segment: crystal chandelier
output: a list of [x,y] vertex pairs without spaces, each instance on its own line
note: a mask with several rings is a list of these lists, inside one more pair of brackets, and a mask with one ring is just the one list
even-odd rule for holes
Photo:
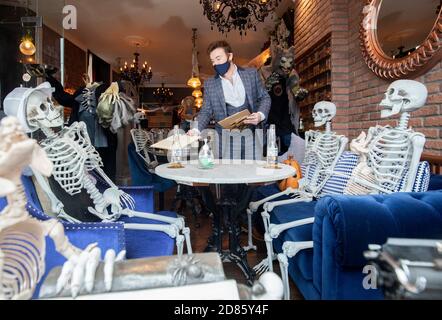
[[166,103],[170,102],[173,96],[173,93],[171,89],[164,86],[164,81],[161,85],[161,87],[156,88],[153,92],[153,94],[157,100],[161,103]]
[[215,24],[221,33],[228,32],[233,29],[239,30],[240,35],[246,35],[246,30],[251,29],[256,30],[256,23],[263,22],[268,15],[275,10],[282,0],[199,0],[203,7],[204,13],[210,21],[212,31]]
[[137,48],[134,54],[134,58],[131,65],[129,66],[126,60],[124,67],[120,67],[120,73],[121,79],[130,81],[138,88],[140,84],[146,81],[150,82],[152,78],[153,74],[150,65],[148,68],[147,62],[144,62],[140,71],[139,66],[139,59],[140,53],[137,51],[140,45],[138,42],[136,45]]

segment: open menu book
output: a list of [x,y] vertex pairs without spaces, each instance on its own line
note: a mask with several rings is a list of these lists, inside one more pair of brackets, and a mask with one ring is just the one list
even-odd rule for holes
[[[167,138],[160,141],[150,146],[152,148],[170,150],[172,149],[173,139],[173,135]],[[199,136],[189,136],[185,134],[183,134],[179,136],[179,141],[182,148],[186,148],[189,144],[190,145],[199,140]]]
[[244,124],[244,120],[250,115],[249,109],[248,111],[247,109],[240,112],[234,114],[218,122],[224,129],[230,129],[228,130],[235,129],[239,129],[241,130],[248,126]]

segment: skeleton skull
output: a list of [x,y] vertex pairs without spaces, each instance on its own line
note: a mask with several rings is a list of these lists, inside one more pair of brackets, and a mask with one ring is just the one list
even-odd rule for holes
[[17,117],[24,131],[28,133],[35,131],[42,127],[55,127],[63,125],[62,108],[60,107],[55,107],[52,102],[51,97],[54,90],[51,86],[49,82],[45,82],[34,88],[28,88],[18,87],[9,93],[4,100],[3,105],[5,115]]
[[331,102],[325,101],[321,101],[317,103],[316,103],[314,107],[312,112],[314,121],[315,127],[319,127],[332,120],[336,114],[336,105]]
[[28,97],[26,108],[27,120],[31,128],[35,129],[41,127],[45,127],[49,128],[54,127],[59,127],[63,125],[62,107],[55,106],[50,96],[48,96],[44,93],[42,91],[36,90]]
[[425,105],[428,93],[427,88],[422,83],[412,80],[396,80],[388,88],[385,94],[385,97],[380,104],[383,108],[381,115],[382,118],[388,117],[403,112],[411,112],[417,110]]

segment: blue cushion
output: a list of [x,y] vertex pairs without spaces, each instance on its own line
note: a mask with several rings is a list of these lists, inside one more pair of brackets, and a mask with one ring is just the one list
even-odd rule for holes
[[[251,201],[258,201],[278,193],[282,191],[278,188],[278,184],[274,183],[275,184],[272,184],[261,186],[255,189],[252,196]],[[277,201],[289,199],[291,197],[284,195],[281,196],[271,201]]]
[[[316,169],[316,163],[313,163],[308,166],[304,164],[301,165],[301,170],[302,176],[303,178],[307,178],[308,181],[311,181],[313,177],[314,173]],[[306,177],[307,168],[309,168],[308,175],[308,177]]]
[[359,155],[349,151],[345,151],[341,156],[338,161],[334,169],[337,174],[334,174],[328,179],[323,188],[320,195],[321,197],[328,194],[343,194],[348,181],[350,179],[353,169],[358,165]]
[[[172,255],[174,251],[175,240],[169,237],[166,233],[158,231],[125,229],[125,233],[127,253],[127,258],[131,259],[147,257],[165,256]],[[118,220],[126,223],[153,224],[165,224],[157,220],[146,219],[137,217],[131,217],[123,216]],[[176,218],[177,214],[174,212],[163,211],[155,214]]]
[[[430,179],[430,173],[431,175],[430,167],[429,163],[427,161],[423,161],[419,163],[418,169],[416,173],[416,176],[413,187],[411,191],[414,192],[424,192],[428,190],[429,183]],[[408,174],[409,169],[406,169],[404,173],[404,177],[400,182],[395,190],[395,192],[400,192],[405,186],[404,187],[405,182],[405,178]]]
[[442,190],[442,175],[438,174],[431,174],[430,179],[428,190]]

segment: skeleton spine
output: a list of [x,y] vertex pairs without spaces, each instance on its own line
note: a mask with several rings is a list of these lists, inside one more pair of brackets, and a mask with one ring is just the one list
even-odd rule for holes
[[403,112],[405,113],[402,113],[400,118],[399,123],[398,129],[403,130],[407,130],[410,117],[411,117],[410,113],[406,112]]
[[98,212],[98,207],[100,207],[104,209],[106,208],[106,203],[103,198],[100,192],[93,183],[87,174],[85,174],[84,181],[84,187],[89,195],[93,201],[95,208]]
[[327,133],[331,133],[331,123],[332,122],[328,121],[326,123],[326,128],[325,132]]
[[19,208],[25,208],[26,206],[27,200],[24,188],[22,184],[18,183],[17,185],[16,183],[16,192],[11,194],[7,195],[8,201],[8,203],[13,205],[14,207]]
[[47,138],[53,138],[57,135],[56,134],[52,129],[45,126],[40,126],[40,128]]

